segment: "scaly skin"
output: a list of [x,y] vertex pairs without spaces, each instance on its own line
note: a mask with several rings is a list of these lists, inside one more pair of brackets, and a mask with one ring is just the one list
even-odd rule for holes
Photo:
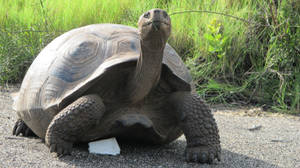
[[26,137],[30,137],[31,136],[35,137],[36,136],[33,131],[29,128],[23,120],[19,119],[18,119],[13,129],[13,135],[16,135],[17,136],[21,134]]
[[[156,86],[159,81],[161,76],[163,55],[167,40],[171,32],[171,22],[170,18],[166,12],[160,9],[153,9],[141,15],[138,24],[138,32],[140,37],[141,53],[133,74],[128,76],[128,81],[122,81],[122,85],[127,86],[123,89],[126,100],[129,106],[141,106],[143,101]],[[198,95],[187,92],[177,92],[170,95],[170,98],[163,108],[170,110],[165,112],[174,112],[187,139],[186,157],[187,161],[191,161],[203,163],[212,163],[215,158],[220,159],[220,144],[217,126],[209,108],[202,102]],[[100,97],[96,95],[88,95],[81,97],[72,97],[76,100],[61,111],[52,119],[46,132],[45,141],[49,147],[51,152],[55,152],[59,155],[68,154],[71,150],[74,142],[80,141],[80,137],[84,137],[84,134],[98,124],[105,111],[105,107]],[[22,120],[18,120],[12,134],[17,135],[21,133],[26,136],[31,131]],[[84,58],[88,57],[85,52],[77,51],[75,59],[80,56]],[[66,51],[77,49],[81,47],[75,48],[66,48]],[[52,90],[56,92],[63,92],[67,90]],[[162,118],[167,120],[175,118],[171,115],[170,118]],[[175,72],[177,71],[181,72],[182,69],[175,68]],[[172,67],[177,62],[172,62],[170,67]],[[74,76],[82,74],[74,72]],[[187,90],[178,86],[179,90]],[[176,85],[176,82],[170,82],[170,84]],[[104,55],[103,59],[110,55]],[[77,85],[66,85],[76,87]],[[87,89],[88,85],[82,88]],[[117,90],[107,90],[112,92]],[[101,87],[98,89],[106,89]],[[47,98],[47,96],[39,98]],[[92,92],[96,94],[99,92]],[[67,43],[69,46],[69,40]],[[55,88],[61,85],[57,85]]]
[[185,155],[187,161],[205,163],[212,163],[216,158],[220,161],[221,157],[220,137],[219,137],[217,125],[210,110],[204,103],[197,94],[192,94],[188,92],[177,92],[172,94],[169,100],[170,105],[173,109],[177,116],[180,121],[181,127],[187,140],[187,145]]
[[100,97],[96,95],[88,95],[79,98],[74,102],[65,108],[54,117],[48,128],[45,139],[46,145],[49,146],[51,152],[56,152],[58,156],[65,154],[70,154],[73,144],[77,139],[84,135],[84,133],[98,123],[105,111],[105,107]]

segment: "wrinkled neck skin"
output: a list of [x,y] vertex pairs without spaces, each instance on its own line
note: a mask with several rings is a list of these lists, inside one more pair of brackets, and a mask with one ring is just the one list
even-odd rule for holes
[[160,78],[161,71],[162,65],[163,53],[166,43],[160,38],[155,38],[157,39],[145,40],[141,40],[141,51],[140,56],[137,63],[135,71],[129,82],[128,89],[129,93],[129,97],[130,103],[134,104],[139,102],[139,101],[143,100],[144,97],[148,95],[152,88],[154,88],[157,84]]

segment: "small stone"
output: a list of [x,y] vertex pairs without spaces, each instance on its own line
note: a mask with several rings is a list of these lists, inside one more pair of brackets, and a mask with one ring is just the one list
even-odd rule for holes
[[270,141],[272,142],[276,142],[287,143],[292,141],[290,140],[282,140],[278,139],[274,139]]
[[248,129],[250,131],[257,131],[261,129],[263,127],[260,125],[256,126],[255,124],[253,127]]
[[89,152],[92,153],[106,155],[116,155],[120,154],[120,148],[116,140],[116,138],[109,138],[111,139],[107,139],[91,142],[89,144]]

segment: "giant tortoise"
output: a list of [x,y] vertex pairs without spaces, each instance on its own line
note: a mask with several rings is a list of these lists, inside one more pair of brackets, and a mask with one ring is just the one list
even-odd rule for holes
[[187,140],[187,145],[185,155],[187,161],[206,163],[211,163],[216,159],[220,160],[221,151],[217,125],[210,110],[195,92],[191,76],[182,60],[171,46],[167,42],[171,29],[171,20],[166,11],[159,9],[153,9],[141,15],[138,22],[138,29],[127,26],[115,24],[95,24],[71,30],[58,37],[45,47],[33,62],[26,74],[14,104],[14,108],[17,112],[19,118],[13,130],[13,134],[27,136],[34,134],[43,139],[50,150],[60,156],[70,153],[74,143],[88,142],[105,138],[115,137],[120,140],[138,141],[155,144],[164,144],[173,141],[183,134]]

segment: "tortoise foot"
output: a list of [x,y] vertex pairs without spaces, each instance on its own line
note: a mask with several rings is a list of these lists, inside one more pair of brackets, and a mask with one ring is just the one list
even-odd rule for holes
[[186,160],[191,162],[208,163],[212,163],[216,158],[220,161],[221,157],[221,153],[220,138],[219,133],[216,122],[209,107],[202,101],[199,95],[191,93],[185,92],[178,92],[173,94],[170,100],[174,108],[177,113],[177,117],[180,122],[181,120],[181,127],[183,131],[187,141],[186,156]]
[[47,145],[49,146],[51,154],[52,153],[56,153],[58,157],[60,157],[65,155],[69,155],[71,154],[72,146],[73,148],[73,143],[68,142],[60,139],[57,139],[53,142],[48,142]]
[[13,129],[13,133],[11,134],[18,136],[21,134],[26,137],[35,136],[36,136],[31,129],[27,126],[23,120],[19,119],[18,119]]
[[221,159],[221,152],[220,148],[216,146],[217,147],[205,146],[199,146],[195,147],[187,147],[185,153],[185,155],[186,161],[190,162],[207,163],[211,164],[216,158],[219,162]]
[[50,148],[50,152],[57,153],[57,156],[60,156],[70,154],[73,146],[73,143],[80,142],[85,135],[85,131],[86,132],[96,126],[103,114],[105,110],[105,108],[101,98],[96,95],[87,95],[81,97],[66,107],[57,114],[53,119],[49,125],[46,134],[45,139],[46,145]]

